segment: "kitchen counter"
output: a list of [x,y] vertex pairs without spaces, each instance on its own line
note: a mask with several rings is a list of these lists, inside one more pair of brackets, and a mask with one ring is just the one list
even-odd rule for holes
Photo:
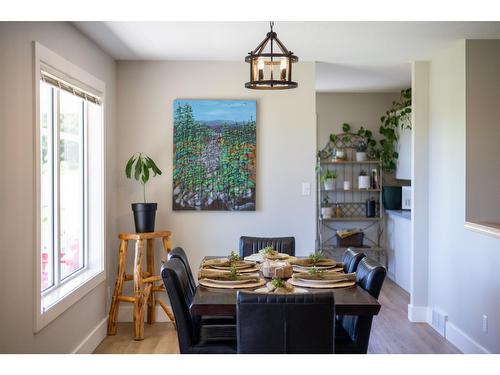
[[408,220],[411,220],[411,210],[385,210],[385,211],[387,214],[396,216],[404,218]]

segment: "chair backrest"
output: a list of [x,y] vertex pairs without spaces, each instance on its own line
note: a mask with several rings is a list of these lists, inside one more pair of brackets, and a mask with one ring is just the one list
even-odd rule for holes
[[184,265],[185,266],[188,277],[190,288],[193,295],[194,295],[196,289],[196,285],[189,262],[187,255],[184,250],[180,247],[177,247],[173,249],[168,253],[168,260],[175,258],[180,259]]
[[[386,269],[376,262],[365,256],[360,262],[356,271],[356,276],[358,285],[367,291],[369,294],[378,299],[386,274]],[[341,321],[342,326],[349,335],[354,345],[356,353],[362,354],[367,352],[373,316],[358,316],[344,315]]]
[[268,246],[272,246],[276,250],[282,253],[285,253],[294,256],[295,254],[295,237],[257,237],[241,236],[239,244],[239,252],[241,257],[249,256]]
[[305,354],[314,354],[318,353],[327,354],[334,353],[335,309],[333,292],[328,292],[285,295],[261,294],[239,291],[237,295],[237,339],[238,353],[269,354],[282,354],[286,353]]
[[187,274],[184,265],[180,259],[176,258],[172,258],[163,265],[161,275],[167,291],[175,319],[180,352],[187,353],[189,348],[197,341],[196,332],[193,320],[190,314],[189,308],[192,298],[189,291],[189,283]]
[[360,261],[367,256],[364,253],[357,251],[352,248],[348,248],[344,253],[343,256],[342,261],[344,264],[344,272],[349,273],[356,272],[358,266]]

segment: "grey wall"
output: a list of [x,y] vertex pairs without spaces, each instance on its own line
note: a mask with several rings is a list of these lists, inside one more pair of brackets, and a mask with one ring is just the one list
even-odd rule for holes
[[[0,291],[3,302],[0,311],[0,352],[19,353],[64,353],[73,351],[106,316],[105,297],[105,283],[100,285],[38,333],[34,334],[35,283],[34,277],[35,247],[35,170],[34,162],[35,138],[33,75],[33,41],[37,41],[106,83],[107,101],[106,122],[108,142],[106,146],[107,174],[114,172],[115,82],[115,62],[72,26],[66,23],[45,22],[41,23],[14,23],[0,22],[0,81],[2,85],[0,92],[0,124],[2,135],[0,139],[0,169],[1,183],[0,206],[3,212],[0,221],[1,254]],[[107,212],[114,211],[113,179],[107,179]],[[108,217],[108,230],[113,228],[112,217]]]
[[[298,89],[279,91],[246,90],[244,83],[248,78],[248,67],[247,63],[227,62],[193,62],[175,61],[170,62],[118,62],[117,79],[117,112],[120,131],[118,153],[115,161],[116,167],[118,210],[114,220],[122,231],[133,230],[133,219],[130,204],[142,200],[141,186],[134,181],[126,179],[124,172],[126,162],[134,152],[142,151],[150,155],[163,171],[162,175],[149,181],[147,189],[148,199],[159,203],[157,215],[157,229],[170,229],[173,233],[172,242],[173,246],[181,246],[187,251],[192,267],[196,270],[204,255],[227,255],[232,249],[237,250],[240,235],[273,236],[295,236],[297,254],[308,254],[314,250],[315,230],[315,197],[313,187],[309,196],[301,196],[301,182],[309,182],[313,186],[315,177],[315,72],[313,63],[300,63],[294,66],[294,75],[299,84]],[[172,103],[175,98],[208,99],[257,99],[257,210],[253,212],[220,212],[172,211],[173,129]],[[112,249],[114,255],[118,249]]]
[[466,46],[466,124],[466,183],[467,203],[466,212],[468,221],[479,223],[491,223],[500,228],[500,132],[500,40],[468,40]]

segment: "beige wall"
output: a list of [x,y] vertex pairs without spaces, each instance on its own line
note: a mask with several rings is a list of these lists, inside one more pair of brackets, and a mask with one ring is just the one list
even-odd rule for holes
[[399,92],[397,93],[316,93],[316,104],[318,131],[317,138],[317,146],[318,150],[323,148],[327,144],[330,133],[338,133],[342,132],[342,123],[349,123],[352,129],[356,131],[362,126],[372,131],[375,139],[379,139],[380,117],[391,107],[392,101],[399,100],[400,96]]
[[[500,267],[500,239],[468,230],[464,228],[465,214],[465,157],[466,135],[466,45],[464,40],[458,41],[430,61],[429,108],[429,252],[429,307],[443,311],[448,314],[447,337],[464,351],[471,352],[482,352],[486,350],[500,354],[500,301],[497,294],[500,289],[500,279],[497,274]],[[482,314],[488,315],[489,321],[489,333],[482,332]],[[487,56],[498,55],[498,43],[494,50],[489,52]],[[483,167],[492,171],[495,167],[491,164]],[[497,69],[491,79],[496,79],[499,73]],[[467,86],[471,83],[467,79]]]
[[[187,252],[193,268],[197,268],[204,255],[227,255],[231,249],[237,250],[239,237],[243,235],[270,236],[295,236],[297,254],[307,254],[314,250],[315,230],[315,197],[313,187],[310,196],[301,196],[301,182],[309,182],[313,186],[315,178],[315,72],[313,63],[299,63],[294,69],[294,75],[299,84],[298,89],[279,91],[260,91],[244,89],[244,83],[248,78],[248,67],[247,63],[227,62],[118,62],[117,86],[118,100],[117,105],[118,123],[120,128],[118,154],[115,162],[118,173],[114,176],[118,183],[118,212],[114,219],[121,231],[133,230],[133,217],[130,204],[141,200],[141,187],[135,181],[127,180],[123,171],[127,160],[135,151],[143,151],[153,157],[163,171],[162,175],[148,183],[147,192],[149,200],[159,202],[156,227],[173,231],[173,246],[182,246]],[[186,212],[172,211],[172,185],[173,121],[172,112],[173,102],[175,98],[236,99],[257,99],[257,212]]]
[[[34,161],[35,140],[33,77],[33,41],[37,41],[106,83],[107,101],[106,115],[107,149],[107,173],[113,175],[114,171],[115,83],[115,62],[72,26],[66,23],[13,23],[1,22],[0,27],[0,81],[2,85],[0,92],[0,125],[2,135],[0,139],[0,168],[1,184],[0,205],[2,212],[0,223],[1,254],[0,291],[3,303],[0,312],[0,353],[65,353],[73,351],[106,316],[105,298],[106,290],[104,282],[38,333],[34,334],[34,322],[35,284],[34,276],[35,236],[34,223],[35,201],[34,181],[35,176]],[[107,212],[114,212],[113,179],[107,179]],[[108,221],[108,229],[113,233],[113,223]]]
[[486,222],[493,223],[500,227],[500,104],[500,40],[468,40],[466,46],[466,103],[467,107],[466,116],[467,125],[466,130],[466,185],[467,201],[466,212],[468,221],[477,223]]

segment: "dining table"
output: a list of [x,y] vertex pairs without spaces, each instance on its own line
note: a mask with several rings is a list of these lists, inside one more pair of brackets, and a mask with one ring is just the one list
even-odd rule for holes
[[[199,284],[196,289],[194,297],[190,306],[191,315],[196,316],[208,315],[217,316],[236,316],[236,310],[237,290],[253,291],[250,289],[226,289],[207,287]],[[318,293],[330,290],[334,292],[335,308],[336,315],[356,315],[373,316],[379,313],[381,306],[377,300],[366,291],[358,285],[348,287],[327,289],[303,288],[308,290],[308,293]],[[206,259],[221,258],[221,257],[212,256],[203,258]]]

